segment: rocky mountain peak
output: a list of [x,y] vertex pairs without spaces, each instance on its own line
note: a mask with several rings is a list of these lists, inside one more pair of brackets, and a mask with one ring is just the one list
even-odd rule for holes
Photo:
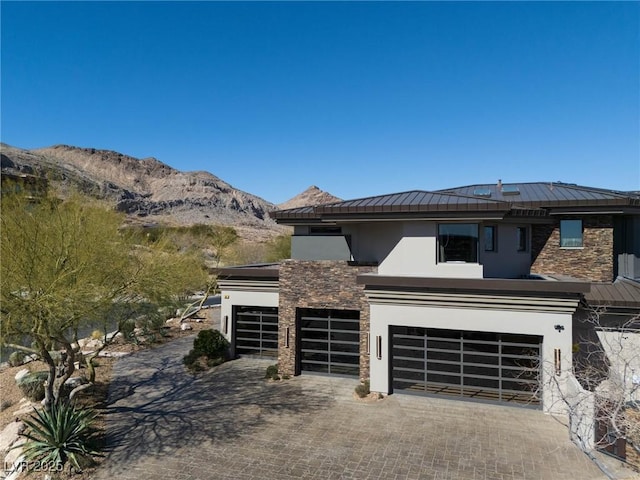
[[255,195],[239,190],[209,172],[182,172],[152,157],[138,159],[115,151],[59,145],[33,150],[25,150],[2,144],[2,173],[27,173],[47,178],[58,193],[75,190],[110,202],[118,210],[126,213],[132,220],[139,219],[175,224],[191,224],[198,223],[231,225],[238,229],[239,233],[256,240],[282,231],[284,227],[279,226],[269,217],[268,212],[277,209],[274,205]]
[[312,206],[341,201],[341,199],[325,191],[314,185],[312,185],[304,191],[287,201],[278,205],[278,208],[283,210],[286,209],[296,208],[308,206]]

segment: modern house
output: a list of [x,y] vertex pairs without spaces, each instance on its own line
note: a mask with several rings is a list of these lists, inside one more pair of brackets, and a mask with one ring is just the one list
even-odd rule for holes
[[276,222],[294,227],[291,258],[280,263],[225,268],[220,271],[223,329],[236,354],[276,357],[281,372],[291,375],[314,373],[351,376],[370,381],[370,390],[383,393],[406,392],[526,405],[553,412],[557,407],[557,381],[572,373],[573,348],[590,304],[616,310],[618,320],[640,313],[640,194],[585,187],[558,182],[507,184],[488,185],[474,185],[431,192],[412,191],[273,212]]

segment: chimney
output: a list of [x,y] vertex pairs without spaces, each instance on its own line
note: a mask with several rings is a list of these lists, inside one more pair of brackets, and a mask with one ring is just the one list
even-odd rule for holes
[[499,191],[502,187],[502,181],[500,178],[497,183],[497,187]]

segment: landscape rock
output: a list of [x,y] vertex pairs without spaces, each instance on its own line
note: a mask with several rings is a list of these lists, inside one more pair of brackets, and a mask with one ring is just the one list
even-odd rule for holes
[[87,350],[89,351],[94,350],[99,348],[103,346],[103,341],[99,339],[87,338],[83,338],[85,339],[80,339],[78,342],[79,347],[83,350]]
[[[4,459],[5,463],[4,466],[14,465],[20,461],[22,456],[23,450],[20,446],[24,444],[26,440],[16,435],[16,437]],[[17,421],[13,423],[18,423]]]
[[33,413],[35,407],[40,405],[37,403],[31,403],[28,399],[26,404],[21,405],[19,409],[13,412],[13,416],[18,418]]
[[65,381],[65,386],[66,386],[72,389],[84,384],[89,383],[87,379],[83,377],[72,377]]
[[19,437],[19,434],[24,431],[25,427],[24,422],[10,422],[0,433],[0,454],[5,454],[9,449],[16,441]]
[[16,384],[17,383],[26,375],[30,373],[30,372],[27,368],[19,370],[16,374],[15,377]]
[[181,325],[181,329],[182,331],[193,330],[193,327],[188,323],[184,323]]

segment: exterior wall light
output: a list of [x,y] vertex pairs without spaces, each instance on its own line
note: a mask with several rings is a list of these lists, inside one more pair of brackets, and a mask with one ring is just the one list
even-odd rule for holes
[[555,326],[554,324],[554,329],[558,331],[558,332],[562,332],[565,328],[563,325],[557,324]]
[[290,329],[291,328],[287,327],[285,329],[285,348],[289,348],[289,343]]
[[223,333],[226,334],[228,333],[228,319],[229,319],[228,315],[225,315],[223,321]]
[[376,336],[376,356],[378,360],[381,360],[382,358],[382,337],[380,336]]
[[561,349],[554,349],[554,358],[555,374],[556,376],[560,376],[562,371],[561,362]]

